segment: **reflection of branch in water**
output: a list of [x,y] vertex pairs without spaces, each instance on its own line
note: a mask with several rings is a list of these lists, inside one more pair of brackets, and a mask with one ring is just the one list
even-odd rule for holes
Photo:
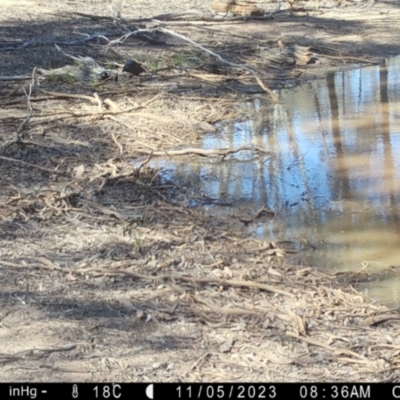
[[270,152],[263,149],[259,147],[252,147],[244,146],[239,148],[213,149],[190,148],[178,150],[170,150],[154,151],[140,150],[142,153],[149,154],[151,153],[154,156],[166,156],[185,155],[194,154],[207,157],[210,156],[225,156],[236,153],[242,151],[251,151],[260,153],[265,154],[271,154]]
[[238,220],[246,224],[252,223],[253,222],[257,219],[263,215],[266,215],[275,216],[275,212],[272,211],[268,209],[264,206],[262,206],[254,215],[250,217],[237,215]]

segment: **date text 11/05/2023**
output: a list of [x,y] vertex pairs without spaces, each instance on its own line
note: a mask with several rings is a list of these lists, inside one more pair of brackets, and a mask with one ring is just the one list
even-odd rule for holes
[[[176,388],[178,399],[281,399],[289,397],[303,399],[372,399],[371,385],[367,384],[354,384],[350,385],[338,384],[260,384],[230,384],[188,385],[178,385]],[[400,386],[393,386],[392,394],[392,398],[400,398]]]

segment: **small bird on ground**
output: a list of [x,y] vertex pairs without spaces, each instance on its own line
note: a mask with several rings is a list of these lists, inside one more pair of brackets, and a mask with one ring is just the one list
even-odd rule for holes
[[142,65],[135,61],[131,59],[126,62],[123,68],[123,71],[126,72],[131,73],[131,74],[136,76],[143,72],[145,72],[145,70],[142,66]]

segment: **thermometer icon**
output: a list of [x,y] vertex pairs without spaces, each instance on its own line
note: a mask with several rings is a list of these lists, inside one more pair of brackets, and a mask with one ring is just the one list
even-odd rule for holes
[[72,396],[75,400],[78,396],[78,388],[76,384],[73,385],[72,394]]

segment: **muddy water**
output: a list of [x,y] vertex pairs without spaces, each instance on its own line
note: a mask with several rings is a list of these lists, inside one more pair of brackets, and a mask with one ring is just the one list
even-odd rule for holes
[[257,210],[263,205],[276,212],[276,216],[251,224],[250,228],[260,237],[270,240],[308,240],[316,249],[303,253],[301,262],[331,271],[363,271],[371,273],[371,282],[363,286],[369,295],[383,302],[400,305],[400,192],[400,57],[389,60],[383,65],[341,72],[329,75],[324,79],[311,82],[300,87],[279,91],[280,103],[271,109],[263,109],[261,97],[243,105],[253,115],[251,119],[224,127],[217,135],[204,137],[204,148],[236,147],[251,144],[267,149],[271,154],[259,158],[249,152],[242,152],[222,162],[210,162],[174,164],[167,162],[170,178],[193,187],[193,190],[213,200],[214,204]]

